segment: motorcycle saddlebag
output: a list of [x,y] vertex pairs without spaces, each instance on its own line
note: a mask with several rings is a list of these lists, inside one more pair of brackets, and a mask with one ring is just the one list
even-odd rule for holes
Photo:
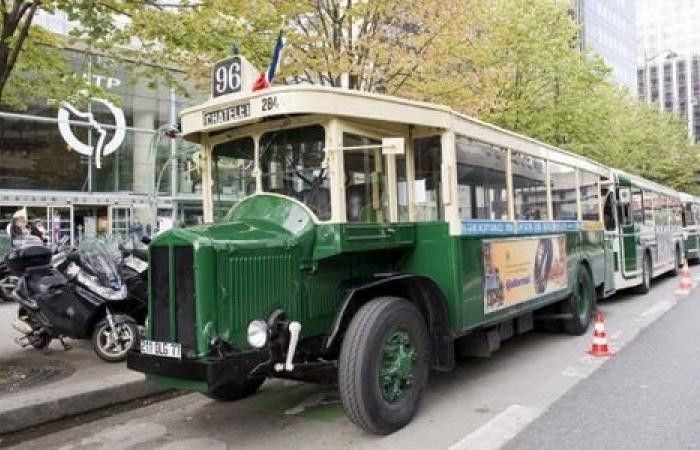
[[92,321],[98,307],[88,302],[82,301],[70,286],[62,286],[64,287],[51,289],[45,293],[39,294],[37,299],[41,311],[45,313],[56,332],[63,335],[74,338],[85,338],[90,331],[89,326]]
[[30,247],[19,248],[15,249],[8,254],[6,258],[6,263],[9,269],[16,273],[22,273],[26,268],[31,267],[45,266],[50,264],[52,255],[50,250],[48,248],[41,246],[28,246]]

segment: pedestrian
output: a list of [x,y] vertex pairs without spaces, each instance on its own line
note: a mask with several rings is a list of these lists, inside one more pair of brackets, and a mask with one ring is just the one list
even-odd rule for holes
[[45,227],[41,219],[35,219],[32,224],[30,230],[30,234],[37,237],[41,239],[44,244],[47,244],[48,240]]
[[13,214],[12,219],[10,226],[10,236],[13,247],[16,240],[24,238],[27,233],[27,217],[25,209],[20,209]]

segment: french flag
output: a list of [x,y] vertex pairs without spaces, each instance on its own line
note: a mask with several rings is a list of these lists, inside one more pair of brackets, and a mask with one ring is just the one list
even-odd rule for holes
[[281,54],[284,46],[284,42],[282,30],[280,30],[275,46],[270,64],[267,70],[261,73],[259,77],[255,82],[252,89],[254,91],[262,90],[270,86],[279,67],[281,62]]

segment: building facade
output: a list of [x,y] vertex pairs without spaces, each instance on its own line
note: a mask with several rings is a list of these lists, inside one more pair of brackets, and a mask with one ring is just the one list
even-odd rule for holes
[[[130,227],[140,223],[144,231],[149,228],[202,223],[201,174],[198,149],[189,144],[173,139],[162,138],[159,128],[177,123],[177,114],[186,104],[199,102],[202,97],[183,98],[167,87],[151,86],[144,80],[133,77],[133,68],[118,63],[109,65],[109,73],[102,72],[101,56],[74,49],[67,50],[65,55],[76,76],[82,77],[106,91],[111,99],[93,99],[84,105],[60,104],[46,98],[32,101],[26,110],[15,111],[0,107],[0,232],[4,231],[15,211],[26,208],[30,221],[37,218],[45,221],[55,239],[68,234],[74,243],[85,236],[100,234],[127,234]],[[39,10],[34,23],[54,33],[66,35],[76,26],[62,13],[48,14]]]
[[638,0],[638,22],[637,91],[641,99],[651,103],[657,103],[662,110],[678,114],[687,121],[689,138],[694,142],[700,142],[700,32],[700,2],[692,0]]
[[587,49],[599,55],[612,70],[612,78],[618,84],[626,87],[632,92],[636,92],[636,0],[573,0],[573,14],[575,18],[581,25],[580,44],[583,49]]
[[[144,230],[149,227],[199,223],[202,219],[201,196],[201,174],[199,169],[197,148],[178,140],[166,138],[156,131],[161,127],[177,123],[177,112],[193,100],[179,98],[171,88],[149,86],[145,80],[132,77],[128,69],[110,69],[110,73],[100,73],[95,60],[103,57],[76,50],[66,50],[66,57],[77,76],[82,76],[104,89],[112,100],[92,99],[86,104],[58,103],[46,98],[31,101],[26,110],[18,111],[0,107],[0,230],[4,230],[16,210],[26,207],[30,220],[41,219],[50,226],[55,236],[70,235],[74,243],[83,237],[99,234],[127,234],[130,227],[138,222]],[[87,154],[78,152],[82,145],[90,150]],[[155,195],[155,186],[158,181],[159,193]],[[86,116],[92,114],[93,122]]]

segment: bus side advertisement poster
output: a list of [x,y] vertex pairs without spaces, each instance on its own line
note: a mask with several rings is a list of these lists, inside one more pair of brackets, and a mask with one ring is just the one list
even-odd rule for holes
[[484,275],[484,314],[492,313],[547,294],[567,288],[566,247],[564,235],[508,239],[483,240]]

